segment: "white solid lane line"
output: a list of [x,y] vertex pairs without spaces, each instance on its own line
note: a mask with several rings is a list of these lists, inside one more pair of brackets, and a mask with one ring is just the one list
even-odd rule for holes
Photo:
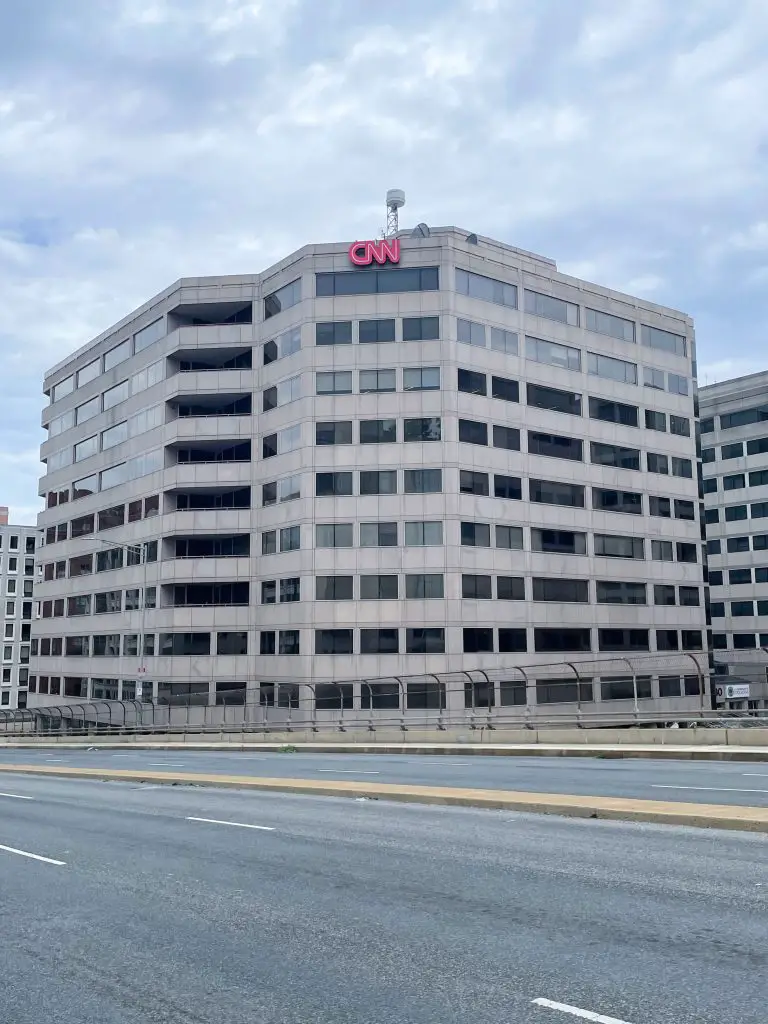
[[34,798],[30,796],[8,793],[0,793],[0,798],[7,798],[25,800],[34,800]]
[[629,1024],[629,1022],[576,1007],[542,998],[532,1000],[533,1005],[561,1012],[585,1020],[593,1022],[596,1024]]
[[46,759],[46,763],[64,763],[64,759]]
[[330,769],[332,768],[324,769],[313,769],[317,772],[324,773],[345,774],[379,775],[380,771],[360,770],[356,770]]
[[768,778],[768,773],[742,773],[743,777],[764,777]]
[[436,761],[432,761],[432,762],[415,760],[406,762],[407,764],[428,765],[433,766],[437,765],[444,766],[442,765],[451,766],[469,766],[471,762],[458,762]]
[[693,791],[712,792],[748,793],[763,794],[767,794],[768,790],[758,789],[736,788],[714,787],[685,786],[673,785],[653,784],[651,788],[664,789]]
[[173,763],[163,762],[161,763],[149,763],[148,766],[151,767],[183,767],[185,763]]
[[50,858],[0,844],[0,850],[21,856],[41,862],[57,866],[65,866],[66,862]]
[[189,821],[245,828],[266,831],[274,831],[275,827],[270,827],[243,823],[198,817],[193,817],[189,816],[185,820]]

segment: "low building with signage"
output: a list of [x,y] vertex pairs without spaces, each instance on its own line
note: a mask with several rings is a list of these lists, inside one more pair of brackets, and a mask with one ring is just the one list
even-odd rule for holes
[[764,709],[768,707],[768,474],[768,371],[704,386],[700,391],[702,464],[708,558],[713,656],[718,674],[714,694],[717,702],[736,708]]
[[485,687],[481,701],[531,714],[628,708],[675,710],[708,705],[702,546],[698,506],[694,326],[685,314],[561,274],[552,260],[452,227],[420,227],[383,240],[308,245],[257,275],[181,279],[54,367],[45,377],[42,575],[30,687],[37,705],[137,697],[164,703],[294,708],[306,683],[317,707],[366,714],[381,708],[419,714],[447,700],[475,706],[474,682],[441,697],[443,673],[463,673]]

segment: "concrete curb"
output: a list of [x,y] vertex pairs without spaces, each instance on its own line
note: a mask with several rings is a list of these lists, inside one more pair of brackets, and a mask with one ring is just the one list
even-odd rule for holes
[[538,757],[574,757],[607,759],[702,760],[749,762],[768,762],[768,747],[647,745],[643,746],[599,744],[589,745],[547,744],[525,745],[454,744],[332,743],[291,743],[171,742],[81,742],[37,742],[0,743],[0,751],[21,749],[92,750],[105,751],[124,750],[240,752],[280,752],[288,746],[299,752],[318,754],[385,754]]
[[155,772],[56,767],[35,767],[0,764],[0,773],[62,778],[210,787],[336,797],[379,799],[397,802],[510,810],[582,818],[617,820],[768,833],[768,808],[684,803],[580,795],[531,793],[493,790],[349,782],[333,782],[297,779],[254,778],[245,776]]

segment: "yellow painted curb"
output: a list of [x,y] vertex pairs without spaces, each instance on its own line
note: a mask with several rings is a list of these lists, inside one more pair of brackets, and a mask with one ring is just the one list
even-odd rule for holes
[[190,785],[338,797],[363,797],[403,802],[512,810],[576,817],[634,821],[759,832],[768,832],[768,807],[731,806],[562,794],[534,793],[498,790],[406,785],[345,781],[327,781],[186,773],[153,772],[113,769],[20,766],[0,764],[0,773],[50,776],[60,778]]

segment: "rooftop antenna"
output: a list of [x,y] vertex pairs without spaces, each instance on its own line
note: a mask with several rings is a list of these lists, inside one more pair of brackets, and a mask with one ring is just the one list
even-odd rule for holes
[[405,194],[403,190],[399,189],[389,189],[386,195],[387,217],[387,221],[385,237],[389,238],[397,235],[399,228],[398,210],[405,205]]

